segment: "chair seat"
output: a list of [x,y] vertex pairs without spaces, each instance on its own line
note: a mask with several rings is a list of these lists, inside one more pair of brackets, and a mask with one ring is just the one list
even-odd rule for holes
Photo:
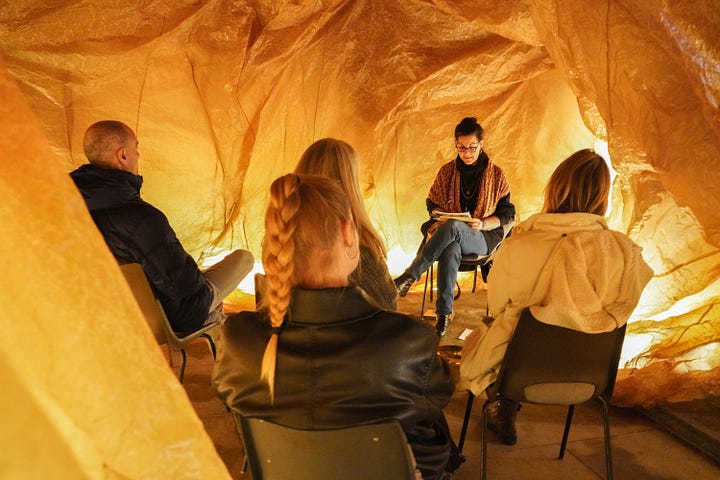
[[468,264],[472,263],[476,265],[480,265],[485,263],[493,256],[490,254],[471,254],[467,255],[461,255],[461,263]]

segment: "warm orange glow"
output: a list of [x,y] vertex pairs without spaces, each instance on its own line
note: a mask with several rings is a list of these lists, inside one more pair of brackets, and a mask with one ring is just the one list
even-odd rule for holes
[[[130,478],[153,477],[153,462],[180,465],[149,442],[144,456],[121,445],[146,446],[132,435],[158,436],[160,443],[189,428],[201,431],[172,376],[157,373],[158,364],[137,364],[136,343],[148,342],[136,329],[117,327],[136,324],[117,284],[121,278],[66,174],[85,161],[81,147],[84,128],[98,120],[111,117],[131,125],[139,136],[144,198],[165,212],[186,249],[208,266],[213,257],[236,248],[248,248],[259,258],[268,188],[273,179],[293,169],[302,151],[315,140],[331,135],[354,145],[362,161],[362,184],[369,213],[390,250],[389,267],[394,276],[406,267],[420,243],[419,225],[427,218],[424,201],[438,167],[452,157],[452,128],[463,116],[476,115],[485,128],[485,151],[506,171],[520,221],[539,210],[546,180],[561,160],[577,149],[593,147],[610,160],[615,173],[608,223],[638,243],[655,274],[630,322],[615,400],[634,405],[720,394],[720,208],[720,121],[720,40],[716,1],[648,2],[632,10],[611,1],[571,0],[512,2],[388,1],[366,2],[231,1],[141,2],[14,0],[0,7],[0,61],[4,133],[0,241],[7,258],[22,258],[22,262],[5,262],[0,318],[6,321],[0,355],[31,401],[9,405],[50,422],[37,432],[58,432],[58,418],[81,434],[84,448],[70,452],[79,462],[115,470]],[[184,449],[205,454],[200,470],[214,462],[206,438],[175,443],[179,460],[195,461]],[[144,413],[148,394],[172,405],[162,429],[153,427]],[[21,449],[9,457],[25,464],[40,462]],[[115,406],[119,387],[137,410]],[[195,476],[223,479],[211,467]],[[252,294],[238,293],[239,302],[253,306]],[[240,289],[252,293],[251,275]]]

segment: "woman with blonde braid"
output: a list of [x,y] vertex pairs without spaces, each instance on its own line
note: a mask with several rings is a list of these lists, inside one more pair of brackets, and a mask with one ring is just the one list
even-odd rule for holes
[[227,318],[222,330],[223,340],[213,377],[216,392],[229,408],[243,416],[263,418],[293,428],[320,429],[365,424],[395,419],[402,424],[424,479],[449,479],[449,464],[456,467],[458,463],[451,453],[454,448],[442,410],[455,389],[447,364],[436,355],[438,340],[431,328],[407,315],[382,310],[358,288],[349,285],[348,277],[357,267],[359,256],[358,234],[348,198],[337,182],[325,177],[288,174],[273,182],[266,216],[262,258],[267,278],[263,309],[257,312],[241,312]]

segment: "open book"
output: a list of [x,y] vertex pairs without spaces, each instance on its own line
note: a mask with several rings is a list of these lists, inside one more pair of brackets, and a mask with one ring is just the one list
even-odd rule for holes
[[449,219],[464,221],[469,223],[474,221],[469,212],[464,212],[458,213],[437,211],[436,209],[431,216],[434,219],[440,221],[451,220]]

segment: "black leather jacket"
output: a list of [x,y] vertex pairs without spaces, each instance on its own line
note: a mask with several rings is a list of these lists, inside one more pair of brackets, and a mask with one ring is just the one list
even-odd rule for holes
[[217,395],[233,410],[247,417],[261,417],[280,424],[303,429],[315,429],[373,423],[395,418],[402,424],[425,479],[440,478],[450,456],[451,440],[442,410],[454,392],[454,385],[447,364],[436,353],[439,339],[430,327],[407,315],[381,310],[357,287],[318,290],[294,289],[290,314],[279,336],[274,404],[270,403],[268,386],[259,382],[262,357],[272,329],[264,315],[253,312],[243,312],[230,316],[224,324],[213,380]]
[[112,253],[120,263],[140,263],[174,330],[178,332],[188,332],[198,329],[207,318],[213,293],[193,258],[185,251],[164,214],[152,205],[142,200],[140,196],[142,177],[126,171],[101,168],[91,164],[86,164],[73,171],[70,175],[83,197],[94,221]]

